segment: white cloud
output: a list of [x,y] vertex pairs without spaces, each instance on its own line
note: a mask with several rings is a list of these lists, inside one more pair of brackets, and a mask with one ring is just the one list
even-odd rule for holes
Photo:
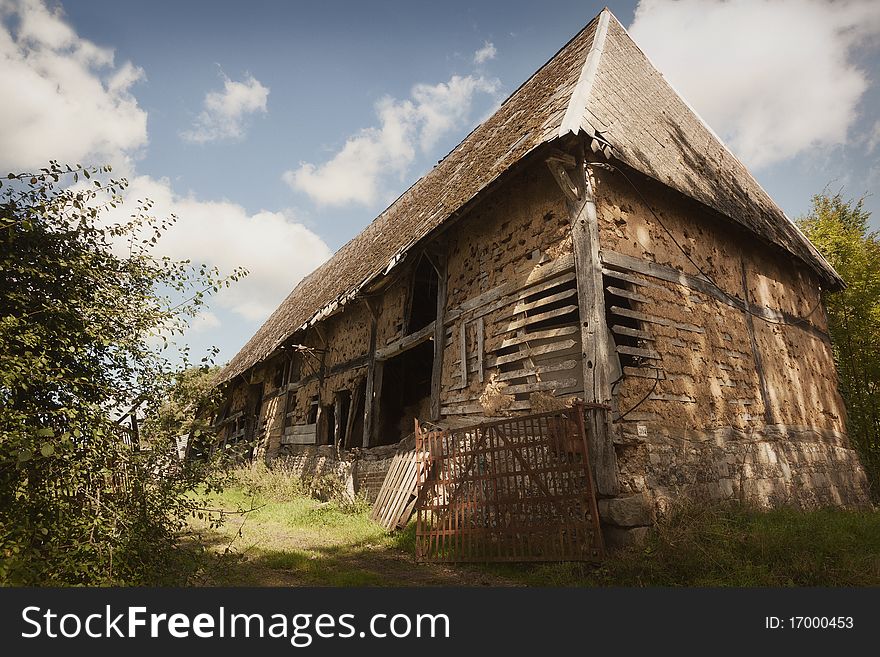
[[95,162],[118,164],[147,143],[147,113],[139,107],[130,89],[143,75],[143,71],[127,62],[118,67],[114,62],[114,52],[79,37],[65,21],[60,7],[52,11],[36,0],[0,0],[0,87],[7,92],[0,106],[0,165],[4,170],[22,170],[45,166],[49,159],[72,163],[87,160]]
[[220,327],[222,323],[220,319],[213,313],[209,311],[204,311],[199,313],[189,321],[189,333],[200,333],[209,331]]
[[330,160],[322,164],[302,163],[297,170],[287,170],[282,177],[292,188],[305,193],[314,201],[323,205],[344,205],[350,203],[372,204],[377,202],[385,176],[404,174],[415,158],[419,147],[423,152],[429,151],[443,135],[466,123],[476,94],[497,94],[500,82],[475,75],[460,76],[455,74],[447,81],[435,85],[419,84],[414,86],[408,99],[402,100],[386,97],[375,104],[380,126],[362,129],[356,135],[349,137],[342,149]]
[[[155,179],[148,176],[134,176],[126,193],[129,202],[120,207],[119,220],[131,213],[133,200],[148,198],[154,203],[150,214],[160,218],[175,214],[179,219],[158,241],[156,253],[180,260],[189,259],[195,263],[218,267],[222,273],[228,274],[237,267],[249,269],[249,275],[218,293],[211,302],[211,306],[227,309],[249,320],[262,321],[275,309],[298,281],[326,260],[332,253],[320,237],[285,213],[262,210],[251,215],[239,204],[228,201],[208,201],[175,193],[167,179]],[[211,328],[210,321],[203,319],[201,326],[205,329]]]
[[181,133],[181,137],[188,141],[199,143],[224,139],[240,139],[244,136],[246,119],[251,114],[258,112],[267,113],[267,100],[270,90],[248,73],[242,82],[232,80],[221,72],[224,84],[223,91],[212,91],[206,94],[203,104],[203,110],[196,119],[191,129]]
[[870,0],[640,0],[630,32],[658,68],[746,163],[757,168],[792,157],[812,147],[844,144],[858,116],[857,107],[870,81],[851,59],[855,47],[880,33],[880,3]]
[[473,60],[476,65],[480,65],[490,60],[495,59],[497,51],[493,43],[485,40],[484,46],[475,52]]
[[[112,162],[115,176],[128,176],[127,202],[116,210],[115,219],[125,220],[134,210],[135,199],[151,198],[155,217],[178,216],[180,220],[158,241],[158,254],[218,267],[225,274],[242,265],[250,271],[250,275],[210,300],[212,307],[228,310],[250,320],[264,320],[289,292],[293,284],[329,257],[330,251],[321,238],[284,212],[262,211],[252,214],[230,200],[212,201],[175,193],[169,181],[138,174],[132,155],[147,143],[147,116],[129,90],[144,74],[129,62],[116,67],[112,51],[80,38],[58,10],[50,10],[36,0],[0,0],[0,87],[9,91],[0,106],[0,168],[14,170],[43,166],[51,158],[62,162]],[[207,95],[204,114],[196,128],[206,135],[236,136],[247,112],[265,110],[267,89],[250,76],[244,82],[224,81],[224,91]],[[220,325],[219,315],[206,311],[193,320],[191,333],[216,331]]]

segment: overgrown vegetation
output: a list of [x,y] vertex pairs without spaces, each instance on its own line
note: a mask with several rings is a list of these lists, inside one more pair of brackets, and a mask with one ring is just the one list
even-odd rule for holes
[[228,585],[371,585],[394,586],[428,585],[577,586],[722,586],[763,587],[810,586],[880,586],[880,514],[827,509],[808,512],[784,508],[764,512],[735,504],[678,504],[663,518],[644,545],[612,552],[602,564],[579,563],[443,565],[415,562],[415,526],[413,521],[402,531],[390,535],[368,519],[369,505],[356,508],[337,501],[320,502],[282,473],[261,467],[238,469],[234,484],[221,493],[212,494],[206,505],[231,511],[224,526],[209,527],[204,523],[194,523],[194,531],[202,542],[214,545],[212,559],[204,560],[201,583]]
[[615,552],[598,568],[585,564],[547,564],[530,567],[491,567],[494,573],[511,577],[526,585],[557,586],[627,586],[644,587],[677,586],[702,587],[880,586],[880,515],[874,512],[853,512],[831,509],[808,511],[781,507],[766,512],[735,504],[708,504],[684,503],[678,505],[653,531],[644,545]]
[[179,533],[198,504],[186,493],[204,482],[208,470],[203,462],[182,467],[169,441],[153,440],[149,450],[137,450],[117,420],[135,406],[148,416],[169,402],[179,368],[163,348],[186,328],[188,319],[198,314],[208,294],[238,278],[243,272],[224,278],[215,270],[155,256],[151,249],[175,218],[158,219],[150,215],[150,202],[142,202],[126,219],[115,223],[111,217],[128,182],[108,177],[111,168],[70,167],[52,163],[37,173],[9,174],[0,191],[0,583],[32,585],[133,584],[168,582],[167,564],[176,547]]
[[863,201],[846,200],[839,194],[822,194],[812,197],[812,211],[798,222],[805,234],[846,282],[846,290],[823,295],[840,382],[840,389],[848,409],[848,432],[867,470],[874,500],[880,502],[880,234],[867,228],[871,213],[864,210]]

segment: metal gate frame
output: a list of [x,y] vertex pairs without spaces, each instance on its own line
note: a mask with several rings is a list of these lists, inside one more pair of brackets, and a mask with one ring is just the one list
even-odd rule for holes
[[598,561],[605,555],[586,440],[584,413],[603,411],[580,403],[569,409],[507,418],[459,429],[425,431],[416,421],[416,452],[425,463],[427,478],[416,504],[416,555],[418,560],[440,562]]

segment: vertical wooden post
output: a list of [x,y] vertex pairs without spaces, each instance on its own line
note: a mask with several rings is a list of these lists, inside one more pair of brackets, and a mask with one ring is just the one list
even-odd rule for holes
[[461,389],[466,389],[468,385],[468,369],[467,358],[466,339],[467,335],[466,326],[467,322],[462,318],[460,321],[460,361],[461,381],[459,385]]
[[445,252],[436,258],[436,269],[438,276],[437,307],[434,334],[434,349],[432,369],[431,394],[431,419],[436,422],[440,420],[441,414],[441,402],[443,357],[445,346],[445,318],[447,290],[447,258]]
[[[370,446],[373,433],[373,428],[375,412],[374,407],[374,394],[376,363],[376,357],[375,357],[377,337],[377,314],[368,299],[363,299],[370,313],[370,330],[369,359],[367,369],[365,394],[364,405],[364,428],[362,446],[366,448]],[[379,389],[381,392],[381,385]]]
[[334,441],[338,451],[340,442],[346,439],[341,430],[345,428],[345,419],[342,418],[342,400],[340,394],[336,393],[334,396]]
[[[576,272],[579,310],[581,325],[582,360],[585,402],[611,405],[611,390],[608,372],[609,358],[601,264],[599,256],[599,233],[597,213],[592,181],[589,171],[584,171],[580,205],[572,204],[573,216],[572,235]],[[613,446],[609,412],[598,410],[590,415],[590,420],[587,426],[591,461],[594,469],[597,489],[601,495],[617,495],[618,490],[616,453]],[[578,168],[584,167],[583,162],[578,161]]]
[[374,445],[378,443],[379,439],[381,412],[381,398],[382,392],[385,361],[377,360],[374,365],[373,388],[375,392],[374,399],[374,408],[370,433],[369,444]]
[[477,325],[476,342],[478,379],[480,383],[484,383],[484,319],[481,315],[477,320]]

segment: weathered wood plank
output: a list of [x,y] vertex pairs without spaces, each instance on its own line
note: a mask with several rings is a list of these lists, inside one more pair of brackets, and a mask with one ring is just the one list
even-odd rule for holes
[[643,295],[621,288],[609,285],[605,287],[611,294],[639,302],[646,303],[651,303],[651,299]]
[[[532,288],[545,283],[551,279],[571,272],[575,266],[572,254],[565,254],[552,261],[534,269],[525,280],[518,279],[502,284],[466,301],[446,314],[445,321],[447,325],[457,320],[463,315],[479,309],[479,314],[486,314],[513,301],[503,297],[508,297],[519,293],[524,290],[530,290],[521,294],[516,298],[524,298],[533,293]],[[493,302],[497,304],[488,310],[481,308]]]
[[579,331],[578,326],[567,326],[565,327],[536,331],[512,338],[503,340],[498,348],[491,351],[495,351],[519,344],[573,334]]
[[[500,335],[527,326],[551,319],[569,314],[578,310],[578,307],[574,305],[564,306],[564,307],[532,316],[512,322],[496,329],[496,335]],[[500,323],[506,320],[496,320],[496,323]]]
[[467,362],[466,339],[466,322],[462,321],[460,325],[459,337],[460,343],[460,359],[461,375],[460,388],[467,388]]
[[705,329],[692,324],[677,322],[645,313],[616,306],[612,306],[610,311],[615,314],[636,319],[647,322],[675,328],[681,330],[698,333],[705,333]]
[[660,360],[660,355],[656,352],[651,350],[623,345],[619,345],[614,348],[619,353],[646,358]]
[[524,369],[501,373],[496,376],[496,381],[506,381],[529,377],[538,374],[566,371],[577,368],[580,363],[576,360],[567,360],[556,363],[539,365],[532,368]]
[[517,293],[511,297],[517,302],[521,301],[531,296],[562,285],[569,282],[575,281],[577,275],[572,271],[542,283],[530,286]]
[[544,306],[576,295],[577,289],[571,289],[569,290],[564,290],[558,293],[544,297],[528,303],[517,303],[510,312],[505,314],[501,319],[505,319],[521,313],[536,309]]
[[285,428],[285,434],[290,435],[297,435],[314,434],[318,428],[316,422],[311,424],[291,425]]
[[[479,404],[471,405],[444,405],[442,412],[443,416],[458,415],[484,414],[487,411]],[[515,401],[504,410],[512,411],[531,410],[531,404],[527,401]]]
[[658,379],[662,380],[666,378],[664,372],[660,369],[648,366],[638,367],[625,366],[623,369],[623,373],[627,376],[652,379]]
[[485,347],[484,340],[484,321],[483,317],[479,317],[476,321],[477,322],[476,329],[477,329],[476,340],[478,379],[481,384],[484,380],[484,351]]
[[[569,203],[572,226],[572,240],[576,267],[579,311],[581,326],[582,363],[585,401],[602,404],[610,404],[611,392],[609,371],[610,361],[606,333],[605,310],[597,212],[590,172],[581,170],[579,182],[583,185],[583,202],[578,206]],[[587,429],[591,460],[598,492],[603,495],[616,495],[618,490],[618,467],[610,430],[608,413],[603,412],[589,413]],[[584,166],[581,160],[577,166]]]
[[376,354],[377,332],[377,317],[368,299],[363,300],[370,314],[370,336],[366,382],[365,399],[365,409],[364,430],[362,444],[365,448],[370,446],[373,434],[375,409],[377,402],[376,395],[374,390],[377,364]]
[[611,329],[615,334],[638,338],[643,340],[652,341],[656,339],[649,333],[639,329],[618,325],[614,325]]
[[636,276],[630,273],[624,272],[603,267],[602,270],[603,275],[616,279],[625,281],[635,285],[657,289],[665,290],[666,288],[658,284],[649,281],[639,276]]
[[522,349],[517,353],[505,355],[487,359],[486,363],[488,367],[496,367],[500,365],[526,359],[535,356],[573,348],[576,344],[575,340],[563,340],[563,341]]
[[445,252],[438,259],[438,278],[437,311],[434,327],[434,349],[432,365],[431,394],[431,419],[436,422],[440,419],[443,355],[445,350],[446,334],[445,328],[448,281],[448,273],[447,258]]
[[375,358],[379,360],[386,360],[394,356],[431,339],[434,335],[436,331],[435,326],[435,322],[432,322],[418,331],[398,339],[384,347],[376,350]]
[[578,380],[574,378],[563,379],[522,384],[511,385],[504,389],[504,394],[513,394],[537,392],[541,391],[560,390],[577,385]]
[[281,444],[315,444],[317,441],[317,424],[309,425],[296,425],[291,427],[287,427],[280,440]]

